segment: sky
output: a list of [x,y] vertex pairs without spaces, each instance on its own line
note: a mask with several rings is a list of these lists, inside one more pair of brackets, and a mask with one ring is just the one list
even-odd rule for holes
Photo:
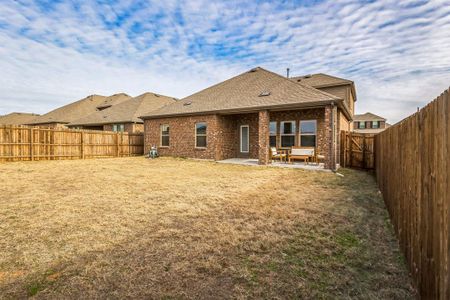
[[122,92],[135,96],[148,91],[181,98],[258,66],[285,75],[288,67],[292,76],[323,72],[355,81],[357,93],[356,112],[363,113],[369,111],[387,118],[389,122],[395,123],[428,103],[450,86],[450,0],[440,1],[261,1],[147,1],[133,0],[111,1],[42,1],[0,0],[0,115],[15,111],[43,113],[91,94],[109,95]]

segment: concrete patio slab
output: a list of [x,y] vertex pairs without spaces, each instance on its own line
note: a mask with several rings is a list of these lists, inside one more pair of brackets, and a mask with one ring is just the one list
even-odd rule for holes
[[[301,169],[317,171],[331,172],[332,171],[328,169],[324,169],[324,165],[323,163],[317,164],[293,163],[292,164],[281,162],[276,161],[274,162],[264,166],[286,168]],[[229,159],[228,159],[217,161],[217,163],[234,164],[240,165],[259,166],[263,166],[258,164],[258,159],[233,158]]]

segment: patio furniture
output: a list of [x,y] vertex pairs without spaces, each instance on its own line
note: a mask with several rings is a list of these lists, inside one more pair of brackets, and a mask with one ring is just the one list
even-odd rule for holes
[[273,162],[274,159],[278,159],[281,163],[282,162],[284,158],[285,163],[286,161],[287,155],[285,151],[283,150],[278,150],[274,147],[270,147],[270,152],[269,150],[270,156],[270,160]]
[[311,158],[314,162],[316,160],[315,157],[315,148],[313,147],[305,147],[293,146],[288,157],[289,163],[291,163],[295,160],[303,160],[307,165],[309,161]]

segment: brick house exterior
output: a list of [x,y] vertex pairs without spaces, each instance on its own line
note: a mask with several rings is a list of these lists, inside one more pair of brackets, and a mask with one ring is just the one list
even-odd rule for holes
[[[289,142],[296,146],[301,146],[301,121],[315,121],[315,133],[313,133],[316,151],[325,157],[325,168],[334,169],[339,162],[339,132],[343,117],[351,120],[351,116],[343,103],[343,99],[302,84],[296,83],[288,79],[260,68],[257,68],[197,93],[143,117],[144,122],[145,142],[145,153],[153,146],[157,146],[160,155],[216,160],[232,158],[245,158],[258,159],[260,164],[269,164],[269,145],[284,148],[282,141],[283,136],[289,135]],[[199,122],[206,126],[206,147],[196,147],[196,126]],[[248,148],[243,146],[243,125],[248,131]],[[290,123],[290,134],[281,131],[282,124]],[[260,93],[260,86],[270,86],[270,92]],[[276,128],[271,140],[271,126]],[[168,139],[162,141],[163,131]]]
[[[312,109],[283,111],[273,111],[263,110],[256,113],[225,115],[215,114],[211,115],[171,117],[167,118],[145,120],[145,152],[147,153],[151,146],[157,146],[160,155],[167,156],[188,157],[202,159],[221,160],[231,158],[248,158],[259,159],[261,164],[267,164],[269,159],[269,122],[276,122],[279,129],[282,121],[295,121],[295,145],[299,146],[300,134],[299,122],[307,120],[317,120],[317,151],[326,157],[325,164],[327,168],[331,168],[336,158],[335,153],[337,145],[331,146],[331,119],[332,107],[325,107]],[[195,148],[195,123],[207,122],[207,148]],[[239,130],[241,125],[249,125],[249,153],[240,152]],[[170,142],[168,147],[161,146],[161,138],[160,129],[161,125],[169,125],[170,131]],[[276,137],[277,145],[280,145],[281,133],[277,130]]]

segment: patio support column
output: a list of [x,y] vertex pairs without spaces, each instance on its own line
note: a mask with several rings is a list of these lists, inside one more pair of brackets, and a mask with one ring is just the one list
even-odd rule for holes
[[264,111],[259,111],[258,116],[258,154],[259,164],[264,165],[268,164],[269,160],[269,122],[270,118],[269,117],[269,112],[266,110],[262,110]]
[[325,107],[325,143],[326,147],[325,164],[325,168],[333,170],[337,169],[336,168],[336,138],[335,134],[336,130],[336,108],[333,104]]

